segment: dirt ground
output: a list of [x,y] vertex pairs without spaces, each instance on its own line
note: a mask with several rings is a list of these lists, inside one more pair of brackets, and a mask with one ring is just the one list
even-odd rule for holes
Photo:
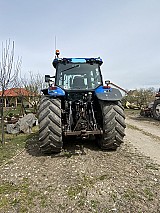
[[149,157],[155,161],[156,163],[160,164],[160,122],[158,121],[156,121],[150,118],[147,119],[139,116],[133,117],[127,117],[126,120],[126,124],[127,124],[129,128],[126,129],[126,139],[130,141],[137,149],[145,155]]
[[53,155],[43,155],[39,152],[37,142],[37,134],[26,143],[26,149],[18,156],[0,168],[0,212],[5,213],[17,213],[21,212],[40,213],[80,213],[78,212],[87,213],[91,212],[104,213],[112,212],[121,213],[160,213],[160,122],[149,119],[142,118],[138,116],[127,115],[126,122],[127,126],[126,130],[126,134],[123,145],[116,151],[111,152],[107,151],[101,151],[98,147],[96,141],[71,141],[64,145],[64,149],[61,154]]

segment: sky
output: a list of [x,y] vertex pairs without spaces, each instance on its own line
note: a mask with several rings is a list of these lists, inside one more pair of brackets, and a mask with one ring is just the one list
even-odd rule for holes
[[158,0],[91,0],[40,0],[0,0],[0,50],[2,43],[9,39],[15,42],[15,61],[18,56],[22,58],[22,73],[27,75],[29,71],[35,73],[54,75],[55,71],[52,66],[52,62],[55,56],[55,36],[56,38],[56,47],[61,53],[60,57],[100,57],[104,60],[101,68],[104,80],[109,80],[126,89],[133,89],[153,87],[157,88],[160,87],[160,1]]

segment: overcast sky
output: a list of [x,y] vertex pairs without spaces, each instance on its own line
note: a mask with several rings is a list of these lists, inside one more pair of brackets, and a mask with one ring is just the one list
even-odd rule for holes
[[76,0],[13,0],[0,0],[0,41],[1,43],[10,38],[15,41],[15,57],[22,56],[22,73],[26,73],[30,71],[43,74],[53,74],[55,71],[51,64],[55,54],[55,35],[57,42],[57,49],[60,49],[61,57],[101,57],[103,61],[102,69],[104,80],[109,80],[127,89],[150,87],[156,87],[160,86],[160,0]]

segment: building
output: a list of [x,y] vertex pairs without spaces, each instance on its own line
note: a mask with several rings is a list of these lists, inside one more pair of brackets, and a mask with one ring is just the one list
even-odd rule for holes
[[[28,102],[28,106],[30,102],[30,98],[34,95],[32,93],[23,88],[10,88],[12,89],[5,90],[4,95],[4,107],[17,107],[19,103],[20,105],[22,102],[22,100],[26,102]],[[2,91],[0,91],[0,96],[2,96]],[[2,99],[1,102],[2,104]]]

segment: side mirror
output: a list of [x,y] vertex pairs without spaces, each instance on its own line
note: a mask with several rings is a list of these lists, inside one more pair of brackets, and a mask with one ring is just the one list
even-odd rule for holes
[[49,82],[50,80],[50,75],[45,75],[45,82]]
[[51,80],[51,78],[55,78],[55,76],[52,76],[52,77],[49,75],[45,75],[45,82],[50,82]]

